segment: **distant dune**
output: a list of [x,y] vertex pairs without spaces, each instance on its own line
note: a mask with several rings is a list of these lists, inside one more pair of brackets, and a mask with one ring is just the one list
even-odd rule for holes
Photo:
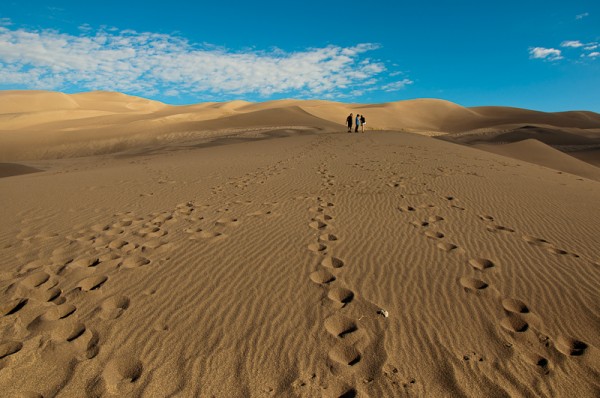
[[[482,149],[536,163],[543,157],[533,154],[525,159],[522,152],[506,144],[533,139],[579,158],[592,164],[598,164],[597,156],[600,145],[600,115],[592,112],[580,111],[549,113],[506,107],[482,107],[466,108],[447,101],[435,99],[420,99],[378,104],[349,104],[318,100],[281,100],[258,103],[242,101],[175,106],[114,92],[92,92],[68,95],[62,93],[42,91],[0,91],[0,162],[87,156],[128,151],[147,151],[157,147],[173,147],[194,145],[224,137],[260,135],[274,129],[309,132],[345,132],[344,121],[349,113],[366,115],[368,130],[383,130],[407,132],[438,137],[458,144],[475,145]],[[545,161],[538,164],[566,171],[559,162]]]

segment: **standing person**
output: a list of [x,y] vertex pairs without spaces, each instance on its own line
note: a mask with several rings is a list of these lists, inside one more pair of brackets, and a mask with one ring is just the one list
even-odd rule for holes
[[355,126],[355,133],[358,133],[358,130],[360,126],[360,115],[358,114],[356,115]]
[[353,115],[352,113],[347,117],[346,121],[348,128],[348,132],[351,133],[352,131]]
[[364,116],[364,115],[365,114],[361,115],[360,120],[361,128],[361,132],[364,133],[365,123],[366,125],[366,120]]

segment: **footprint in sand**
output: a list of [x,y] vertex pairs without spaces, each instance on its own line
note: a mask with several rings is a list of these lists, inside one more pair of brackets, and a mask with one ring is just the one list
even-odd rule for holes
[[118,235],[120,235],[124,233],[124,230],[120,228],[111,228],[107,230],[103,233],[107,236],[105,237],[112,237]]
[[557,247],[547,247],[546,250],[547,251],[552,254],[559,255],[564,255],[568,254],[568,252],[564,250],[556,248]]
[[67,236],[67,239],[74,241],[85,243],[86,242],[90,243],[97,239],[98,235],[94,233],[87,233],[83,232],[85,233],[77,233],[70,235]]
[[238,226],[239,224],[239,220],[236,218],[221,218],[217,220],[216,219],[215,225],[220,226],[230,227],[231,226]]
[[97,276],[93,276],[86,278],[82,280],[77,284],[77,288],[81,290],[86,292],[98,289],[108,280],[108,277],[104,275]]
[[344,266],[344,262],[340,259],[335,257],[330,256],[326,256],[321,263],[324,267],[329,268],[334,268],[332,269],[340,268]]
[[327,233],[320,235],[319,238],[320,241],[328,242],[337,241],[338,239],[336,235],[335,235]]
[[38,271],[28,276],[21,281],[21,283],[25,286],[29,288],[36,288],[45,283],[49,280],[50,276],[50,275],[45,272],[41,271]]
[[109,248],[115,250],[120,250],[124,253],[129,253],[139,247],[139,245],[135,243],[131,243],[125,240],[120,239],[116,239],[118,240],[111,241],[108,245]]
[[465,290],[466,291],[477,291],[485,289],[489,286],[487,283],[481,280],[475,278],[467,277],[461,277],[459,281],[461,285]]
[[150,260],[144,257],[140,256],[131,256],[126,258],[121,262],[120,266],[124,268],[137,268],[146,265],[150,263]]
[[100,264],[100,259],[97,257],[88,257],[84,258],[81,258],[73,261],[67,264],[69,268],[79,268],[94,267]]
[[336,279],[334,275],[330,272],[326,270],[322,269],[323,270],[318,270],[311,273],[310,275],[310,279],[314,282],[318,284],[327,284],[332,282]]
[[264,216],[268,216],[273,214],[272,211],[257,211],[249,213],[248,212],[247,216],[254,217]]
[[0,342],[0,359],[7,357],[14,354],[18,352],[22,349],[23,345],[21,342],[15,341],[4,341]]
[[90,227],[91,230],[97,232],[102,232],[106,231],[110,229],[110,225],[104,224],[97,224]]
[[66,318],[73,314],[78,309],[73,305],[68,303],[64,303],[64,304],[53,306],[42,315],[43,319],[49,321],[54,321]]
[[349,303],[354,299],[354,294],[351,290],[341,287],[334,287],[329,290],[328,294],[328,298],[333,301],[340,304],[344,305]]
[[515,232],[515,230],[508,227],[503,226],[499,225],[494,225],[492,226],[488,226],[486,229],[490,232],[502,232],[511,233]]
[[556,342],[556,347],[558,351],[565,355],[572,356],[579,356],[583,355],[588,347],[588,345],[580,340],[569,337],[564,336],[560,336]]
[[37,317],[27,325],[27,330],[34,332],[40,332],[52,330],[57,324],[63,324],[56,321],[59,321],[65,319],[72,315],[76,311],[76,307],[71,304],[64,303],[62,304],[53,306],[49,308],[43,313]]
[[529,309],[525,303],[520,300],[516,299],[507,298],[507,299],[502,300],[502,305],[505,310],[512,313],[529,313]]
[[413,212],[417,210],[414,207],[410,206],[399,206],[398,209],[399,211],[404,212]]
[[55,341],[60,342],[71,342],[75,340],[84,334],[86,330],[86,326],[82,323],[77,321],[67,321],[64,323],[60,323],[56,328],[52,330],[52,336]]
[[335,337],[343,338],[347,335],[359,329],[356,324],[352,319],[340,314],[334,314],[334,315],[326,319],[324,324],[325,328],[329,333]]
[[524,235],[522,236],[523,240],[532,245],[539,246],[550,246],[551,244],[547,241],[541,238],[534,237],[529,235]]
[[315,221],[319,221],[324,222],[324,223],[328,221],[333,220],[333,217],[329,215],[325,214],[318,214],[314,219]]
[[149,227],[143,228],[134,233],[139,236],[143,238],[147,237],[151,238],[155,238],[163,236],[167,234],[167,231],[163,230],[160,228],[156,226],[153,226]]
[[99,308],[100,312],[100,317],[105,320],[110,320],[115,319],[121,316],[124,311],[129,307],[130,301],[128,297],[124,296],[113,296],[103,301]]
[[390,187],[395,188],[401,187],[403,188],[405,187],[400,184],[402,183],[396,182],[392,182],[385,184]]
[[308,245],[308,249],[313,252],[319,252],[323,251],[327,249],[327,246],[321,243],[313,243]]
[[480,220],[487,222],[492,222],[494,221],[494,217],[489,215],[479,215]]
[[321,221],[314,221],[309,223],[309,227],[310,227],[317,230],[325,229],[323,228],[327,227],[327,224]]
[[529,327],[528,323],[520,316],[516,314],[512,314],[505,317],[500,321],[500,325],[505,329],[511,332],[525,332]]
[[8,316],[16,313],[19,311],[27,304],[28,300],[27,298],[17,298],[10,300],[6,301],[0,304],[0,316]]
[[354,347],[350,345],[346,345],[339,342],[336,346],[329,351],[329,358],[339,364],[350,366],[353,366],[360,362],[361,358],[360,352]]
[[102,375],[105,387],[109,394],[124,396],[132,393],[136,382],[141,377],[143,370],[143,366],[141,361],[136,358],[129,356],[125,356],[112,359],[107,363]]
[[112,252],[106,252],[99,256],[99,259],[101,263],[110,262],[112,261],[113,262],[120,259],[121,257],[117,254],[111,251]]
[[433,239],[440,239],[444,238],[445,235],[443,233],[436,231],[427,231],[423,234],[428,238]]
[[442,221],[444,221],[444,218],[438,215],[434,215],[436,216],[431,216],[428,218],[428,222],[430,223],[434,223]]
[[203,239],[222,238],[223,238],[227,235],[225,235],[219,232],[213,231],[204,230],[192,236],[195,238],[197,237]]
[[112,224],[113,229],[114,228],[125,228],[129,227],[133,224],[133,220],[131,219],[125,219]]
[[481,271],[491,268],[495,267],[495,264],[490,260],[483,258],[472,258],[474,259],[470,259],[468,263],[474,268]]
[[548,374],[550,370],[550,364],[548,360],[544,357],[540,355],[533,353],[529,353],[524,355],[525,361],[537,367],[538,371],[542,374]]
[[62,290],[60,288],[56,287],[52,287],[52,288],[45,290],[39,290],[32,294],[32,297],[38,299],[39,301],[46,302],[50,302],[56,300],[62,294]]
[[439,249],[446,252],[450,252],[458,248],[458,246],[454,244],[450,243],[442,242],[440,242],[436,245],[438,249]]

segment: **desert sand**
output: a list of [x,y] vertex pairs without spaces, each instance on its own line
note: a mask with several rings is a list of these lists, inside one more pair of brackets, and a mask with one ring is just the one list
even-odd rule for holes
[[[443,100],[424,99],[372,105],[290,100],[255,103],[240,101],[173,106],[116,93],[95,92],[70,95],[60,93],[5,91],[0,93],[0,344],[0,392],[7,397],[551,397],[596,397],[600,395],[600,222],[599,115],[591,112],[547,113],[503,107],[465,108]],[[366,134],[347,134],[343,123],[349,112],[366,114],[368,130]]]

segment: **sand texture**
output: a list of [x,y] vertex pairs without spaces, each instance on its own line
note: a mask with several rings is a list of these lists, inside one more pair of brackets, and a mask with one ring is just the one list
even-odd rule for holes
[[[583,112],[552,114],[506,108],[464,108],[439,100],[419,100],[389,104],[356,106],[318,101],[279,101],[262,104],[240,102],[175,107],[112,93],[65,94],[5,92],[0,97],[0,194],[0,396],[13,397],[594,397],[600,396],[600,186],[597,167],[568,154],[578,144],[593,152],[600,129],[599,115]],[[342,124],[348,112],[364,112],[373,128],[365,134],[347,134]]]

